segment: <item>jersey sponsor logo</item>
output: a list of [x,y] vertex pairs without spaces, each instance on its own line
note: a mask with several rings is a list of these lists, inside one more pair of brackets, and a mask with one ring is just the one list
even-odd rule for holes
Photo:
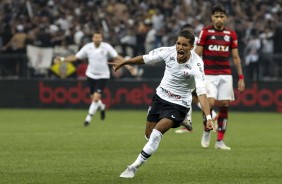
[[168,96],[173,98],[178,99],[183,98],[179,95],[173,94],[173,93],[161,87],[159,88],[163,90],[162,91],[168,95]]
[[212,29],[209,29],[208,32],[213,33],[216,31]]
[[229,46],[217,45],[209,45],[208,49],[211,51],[221,51],[228,52],[229,50]]
[[226,35],[225,34],[224,39],[226,42],[230,42],[230,36]]
[[231,34],[231,32],[230,31],[224,30],[223,33],[227,34]]

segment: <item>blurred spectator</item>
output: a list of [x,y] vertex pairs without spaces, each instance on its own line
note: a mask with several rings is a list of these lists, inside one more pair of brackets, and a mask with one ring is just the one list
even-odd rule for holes
[[142,21],[139,21],[137,25],[136,42],[138,43],[136,44],[137,52],[133,55],[141,55],[146,53],[145,48],[145,41],[148,30],[149,30],[148,25],[144,25],[146,24]]
[[[8,43],[1,47],[1,51],[3,52],[4,50],[6,53],[17,54],[25,54],[26,52],[26,46],[27,34],[25,33],[24,26],[21,24],[20,24],[16,26],[16,30],[14,35],[12,37]],[[21,66],[23,61],[21,55],[14,55],[14,57],[9,59],[9,58],[2,62],[2,67],[6,69],[7,70],[6,73],[11,76],[19,76],[20,74]]]
[[127,30],[126,32],[125,30],[125,35],[120,39],[120,43],[122,48],[122,55],[129,55],[129,53],[132,57],[134,54],[134,53],[136,42],[136,36],[132,30]]
[[146,18],[145,23],[149,30],[148,31],[145,38],[145,52],[148,53],[155,48],[157,48],[155,42],[156,42],[156,38],[157,32],[156,28],[153,27],[152,24],[151,20],[147,19]]
[[245,58],[246,72],[245,72],[247,76],[246,75],[246,80],[257,81],[259,80],[259,60],[260,54],[259,54],[261,46],[261,42],[259,38],[257,33],[255,33],[250,37],[250,41],[249,39],[248,42],[246,46],[246,56]]
[[274,39],[274,33],[271,29],[270,27],[265,27],[265,28],[261,34],[259,36],[260,39],[262,44],[261,51],[261,58],[260,58],[264,69],[263,74],[264,79],[266,80],[277,77],[279,75],[277,69],[279,68],[275,65],[277,65],[273,60],[270,55],[274,53],[274,42],[273,37]]
[[[0,3],[0,47],[2,47],[2,53],[7,52],[12,48],[9,42],[18,32],[15,31],[18,25],[22,25],[26,34],[26,43],[42,47],[64,46],[72,44],[79,45],[80,48],[87,43],[91,42],[92,30],[96,27],[102,27],[105,34],[105,41],[109,41],[116,47],[121,47],[123,55],[131,55],[131,51],[135,55],[141,55],[146,53],[146,50],[162,46],[169,46],[174,44],[176,35],[181,26],[187,23],[193,25],[193,32],[197,35],[204,25],[209,24],[209,12],[205,10],[209,9],[213,3],[218,2],[223,3],[228,12],[228,17],[227,26],[236,30],[238,34],[239,50],[243,51],[252,38],[251,31],[254,30],[259,34],[262,41],[262,52],[267,54],[276,53],[282,53],[282,48],[280,42],[282,35],[282,0],[233,1],[221,0],[214,1],[170,0],[158,0],[154,1],[146,0],[87,0],[83,1],[67,0],[32,0],[28,1],[24,0],[6,0]],[[267,69],[263,75],[273,78]],[[263,61],[268,62],[274,65],[271,61],[266,61],[267,58],[262,58]],[[271,45],[266,43],[272,41]],[[264,30],[268,27],[271,30]],[[272,47],[271,52],[268,51]],[[247,57],[242,55],[243,58]]]
[[8,43],[1,48],[1,50],[5,50],[9,49],[11,52],[24,53],[25,53],[26,47],[27,34],[24,31],[24,26],[20,24],[16,26],[16,32]]

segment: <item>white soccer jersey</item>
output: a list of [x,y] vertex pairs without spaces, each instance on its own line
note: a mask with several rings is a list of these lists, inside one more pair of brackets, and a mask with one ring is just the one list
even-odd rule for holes
[[149,54],[143,56],[144,61],[146,64],[158,61],[164,61],[166,66],[165,70],[164,75],[159,86],[157,87],[156,92],[159,97],[169,102],[177,104],[186,107],[190,107],[192,100],[192,92],[195,88],[198,94],[206,94],[205,85],[205,79],[203,63],[202,59],[193,51],[191,51],[191,55],[189,60],[186,63],[180,64],[177,61],[177,55],[176,46],[170,47],[163,47],[156,49],[152,50]]
[[87,44],[80,49],[80,50],[76,55],[77,58],[82,59],[88,58],[88,66],[86,72],[86,76],[93,79],[109,79],[110,77],[110,72],[109,67],[107,63],[110,58],[113,58],[118,56],[118,54],[116,50],[109,44],[104,42],[101,42],[100,47],[96,48],[93,42]]

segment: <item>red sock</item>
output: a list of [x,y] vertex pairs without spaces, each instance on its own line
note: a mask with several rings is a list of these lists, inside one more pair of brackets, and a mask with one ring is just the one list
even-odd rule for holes
[[219,107],[218,125],[218,126],[217,140],[219,141],[223,140],[227,125],[228,117],[228,107]]

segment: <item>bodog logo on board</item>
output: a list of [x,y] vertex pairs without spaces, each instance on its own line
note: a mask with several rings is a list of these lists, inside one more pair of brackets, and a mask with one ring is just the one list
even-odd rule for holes
[[[243,110],[247,108],[256,110],[271,109],[282,113],[282,89],[274,89],[278,86],[273,87],[272,89],[263,87],[265,88],[258,89],[258,84],[253,83],[251,87],[246,89],[242,94],[239,94],[238,90],[235,90],[235,97],[236,101],[232,102],[232,106],[241,106]],[[81,103],[84,104],[91,104],[88,87],[83,86],[82,82],[78,82],[73,86],[69,87],[63,86],[57,86],[53,84],[48,86],[43,82],[39,82],[39,99],[41,103],[46,104],[73,104],[73,105]],[[144,83],[140,83],[132,88],[122,87],[112,87],[104,89],[103,101],[107,106],[108,108],[114,105],[120,105],[124,104],[129,105],[146,105],[150,104],[152,95],[155,91],[155,88]]]
[[235,95],[236,99],[233,103],[232,101],[232,106],[237,106],[242,105],[248,107],[252,107],[256,108],[258,106],[266,109],[267,107],[274,106],[278,112],[282,112],[282,89],[276,89],[264,88],[258,89],[258,85],[257,83],[253,83],[251,88],[246,89],[242,94],[239,94],[238,90],[235,90]]
[[[41,103],[46,104],[77,104],[81,103],[86,104],[90,104],[91,102],[89,95],[89,91],[88,87],[83,86],[82,82],[78,82],[75,86],[69,87],[70,88],[59,86],[48,86],[43,82],[39,82],[39,98]],[[108,108],[113,105],[124,104],[124,103],[132,105],[148,105],[151,101],[151,97],[155,90],[156,89],[152,88],[145,84],[142,84],[130,89],[124,87],[120,87],[112,89],[107,88],[104,90],[103,101],[107,106]]]

